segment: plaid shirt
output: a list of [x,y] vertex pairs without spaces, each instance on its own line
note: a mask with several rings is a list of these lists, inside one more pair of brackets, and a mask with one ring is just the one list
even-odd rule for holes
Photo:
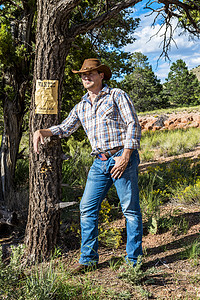
[[140,144],[141,130],[134,106],[129,96],[125,92],[120,89],[115,88],[113,89],[106,86],[100,91],[93,104],[90,102],[88,92],[83,96],[81,101],[73,108],[66,119],[59,125],[50,127],[50,129],[53,135],[58,135],[61,137],[68,137],[82,125],[87,135],[92,147],[92,155],[95,155],[101,152],[104,152],[115,147],[122,146],[125,148],[134,149],[138,149]]

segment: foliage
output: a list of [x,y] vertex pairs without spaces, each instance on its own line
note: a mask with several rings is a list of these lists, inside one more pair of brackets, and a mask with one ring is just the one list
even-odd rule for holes
[[15,185],[18,187],[28,185],[29,171],[29,160],[27,159],[20,159],[18,160],[17,161],[15,175]]
[[181,254],[181,258],[184,259],[189,259],[193,261],[193,264],[197,266],[199,264],[200,252],[200,242],[199,237],[197,240],[193,242],[190,246],[184,247],[186,248],[184,252],[182,253]]
[[148,162],[154,159],[154,151],[152,151],[149,145],[145,145],[145,147],[140,150],[140,158],[142,162]]
[[32,271],[30,276],[26,278],[26,284],[24,288],[25,289],[26,299],[34,299],[36,296],[38,300],[42,300],[55,299],[55,296],[57,288],[56,283],[55,285],[58,276],[55,271],[51,262],[47,268],[46,268],[41,265],[41,267],[37,267],[36,265],[36,269]]
[[158,234],[166,232],[171,229],[172,235],[177,235],[184,234],[188,233],[189,223],[186,219],[186,218],[178,216],[168,215],[161,216],[157,214],[152,212],[152,216],[147,219],[147,222],[144,223],[144,233]]
[[154,189],[156,177],[157,177],[157,174],[152,174],[148,173],[146,178],[148,183],[146,186],[141,189],[140,193],[141,207],[143,214],[147,216],[148,220],[152,215],[156,215],[159,214],[159,209],[161,202],[161,197],[162,191]]
[[179,129],[173,130],[155,131],[157,132],[149,131],[143,133],[141,140],[141,146],[140,155],[142,161],[149,161],[154,158],[154,156],[160,157],[163,156],[168,157],[170,156],[182,154],[186,152],[190,151],[196,147],[199,143],[199,128],[190,128],[186,129]]
[[102,202],[101,207],[101,209],[99,213],[99,216],[101,223],[109,223],[109,222],[111,218],[111,217],[110,213],[112,208],[108,201],[109,200],[104,199]]
[[23,273],[23,268],[21,268],[21,260],[23,253],[23,246],[19,245],[18,247],[13,247],[12,245],[12,253],[10,262],[11,263],[6,266],[3,261],[2,256],[2,247],[0,247],[0,297],[5,297],[1,299],[3,299],[7,298],[8,299],[18,299],[19,296],[21,296],[20,284],[19,280]]
[[[177,218],[169,217],[169,219],[165,217],[160,217],[160,206],[170,200],[176,199],[176,201],[183,202],[185,197],[185,200],[190,203],[195,200],[198,201],[198,194],[197,187],[199,183],[200,173],[199,162],[194,163],[192,160],[186,159],[179,160],[181,161],[176,160],[170,163],[148,168],[146,172],[139,175],[140,199],[142,212],[145,221],[144,226],[145,231],[155,234],[163,231],[163,228],[167,229],[168,228],[173,227],[174,234],[179,234],[186,231],[188,227],[188,224],[186,220]],[[194,188],[196,193],[192,194]],[[181,193],[180,191],[186,191]]]
[[[135,19],[133,17],[133,10],[130,6],[130,8],[119,11],[117,15],[113,18],[94,29],[88,31],[86,35],[91,41],[92,45],[94,45],[95,52],[100,56],[101,51],[105,51],[107,52],[110,47],[119,49],[130,43],[134,41],[133,34],[139,22],[139,18]],[[115,0],[110,3],[106,3],[102,1],[82,1],[81,4],[76,6],[71,15],[70,21],[70,25],[73,26],[74,24],[79,25],[89,21],[100,15],[102,16],[107,11],[113,6],[119,3]],[[104,5],[108,5],[107,7]]]
[[[5,206],[8,209],[15,206],[16,202],[16,197],[13,197],[13,190],[17,181],[17,174],[15,174],[17,157],[19,150],[19,144],[23,130],[27,130],[28,124],[27,116],[24,115],[28,112],[28,110],[31,92],[31,86],[34,52],[32,46],[34,42],[34,33],[35,21],[34,16],[36,9],[36,1],[5,1],[0,7],[0,100],[0,114],[1,112],[3,117],[2,127],[0,131],[5,137],[2,141],[1,146],[5,154],[5,158],[2,162],[1,175],[5,177],[4,180],[7,184],[2,191],[1,197],[3,197]],[[18,125],[15,131],[13,129],[15,120]],[[6,168],[7,172],[2,173]],[[8,201],[9,197],[13,200]],[[10,142],[13,145],[10,147]]]
[[134,103],[135,107],[138,112],[149,110],[152,110],[158,108],[164,108],[168,106],[167,98],[163,96],[162,90],[162,86],[160,82],[155,75],[151,67],[148,62],[148,58],[140,52],[137,52],[132,55],[130,59],[130,63],[134,70],[131,74],[125,75],[124,79],[120,83],[121,87],[130,95]]
[[[30,15],[36,11],[36,1],[32,1],[28,1],[25,6],[23,1],[19,1],[16,5],[7,1],[0,7],[0,22],[1,26],[0,33],[0,60],[4,66],[4,70],[8,70],[8,67],[15,67],[17,72],[22,72],[25,77],[32,75],[27,73],[27,66],[33,58],[34,52],[33,54],[32,43],[34,42],[35,26],[35,19],[29,19],[28,30],[26,27],[26,23]],[[25,40],[29,36],[31,40]],[[22,32],[26,30],[26,29],[31,32]]]
[[191,72],[189,72],[185,62],[181,59],[180,59],[173,63],[172,62],[166,83],[164,85],[164,90],[165,94],[169,97],[170,104],[176,107],[179,106],[196,105],[200,104],[200,85],[196,75]]
[[[122,229],[118,228],[112,226],[112,222],[115,216],[116,212],[115,213],[116,208],[115,207],[110,205],[108,201],[109,200],[104,199],[102,202],[101,207],[99,214],[99,240],[101,244],[105,246],[114,249],[116,249],[120,246],[122,242]],[[119,213],[118,216],[119,218]]]
[[140,199],[143,216],[145,221],[144,226],[144,232],[155,234],[163,232],[166,230],[171,229],[173,234],[176,235],[186,233],[188,229],[188,222],[186,219],[172,216],[166,217],[160,216],[160,206],[170,200],[175,200],[181,203],[199,203],[199,198],[200,190],[199,186],[200,178],[200,165],[198,161],[196,162],[190,159],[186,159],[175,160],[167,164],[161,164],[154,167],[149,167],[145,173],[139,174]]
[[75,140],[73,136],[72,136],[67,140],[63,140],[63,149],[64,153],[68,153],[70,157],[70,159],[63,162],[63,167],[62,172],[63,176],[63,183],[67,183],[71,185],[79,184],[80,185],[84,187],[85,186],[89,169],[93,161],[93,157],[90,155],[91,149],[91,148],[87,139],[86,141],[85,139],[81,141]]
[[109,228],[106,229],[104,226],[101,226],[99,230],[99,238],[100,244],[108,248],[115,249],[117,249],[122,243],[122,229],[113,227]]
[[176,235],[185,234],[188,232],[189,224],[189,222],[185,219],[187,218],[178,215],[168,214],[170,215],[165,215],[161,217],[157,220],[157,232],[155,233],[163,233],[169,231],[167,230],[171,230],[172,231],[172,235]]
[[183,188],[179,190],[175,191],[174,196],[175,199],[182,203],[192,204],[193,203],[200,203],[200,178],[197,178],[196,182],[194,184],[190,184],[184,188]]
[[5,25],[7,24],[1,24],[0,33],[0,59],[1,63],[6,64],[9,66],[11,63],[13,59],[14,55],[14,48],[13,41],[11,33],[10,28]]
[[139,178],[139,182],[140,190],[145,189],[149,181],[149,177],[155,175],[154,184],[154,190],[161,192],[165,195],[169,193],[171,194],[173,190],[177,189],[181,186],[185,187],[188,185],[196,182],[200,175],[200,163],[187,158],[182,158],[184,159],[175,160],[166,164],[158,164],[157,166],[149,167],[147,168],[147,172],[140,174]]
[[[189,14],[188,14],[185,12],[184,11],[181,17],[179,17],[179,26],[183,28],[188,30],[189,32],[198,36],[198,35],[195,28],[197,25],[198,28],[200,24],[200,16],[199,5],[199,1],[197,0],[192,1],[188,0],[183,0],[183,3],[191,5],[192,8]],[[191,17],[192,17],[196,24],[195,24],[196,26],[194,26],[193,22],[191,22]]]
[[[90,299],[97,300],[106,299],[109,292],[104,287],[104,289],[87,276],[81,278],[81,282],[77,278],[71,275],[67,264],[58,259],[58,254],[60,257],[60,251],[54,254],[49,262],[36,263],[30,267],[26,266],[22,266],[24,250],[23,246],[20,245],[16,247],[12,247],[12,254],[10,263],[5,264],[2,259],[2,248],[0,248],[0,299],[25,300],[30,300],[35,299],[39,300],[52,299],[62,300],[79,299],[85,300]],[[118,297],[118,292],[113,292],[113,297]],[[117,299],[125,299],[120,297]]]
[[121,271],[119,277],[119,278],[124,280],[125,281],[134,285],[139,285],[139,286],[143,283],[148,283],[148,276],[155,274],[156,271],[155,268],[150,268],[145,271],[142,270],[142,257],[140,256],[139,255],[136,266],[135,265],[134,269],[131,263],[129,263],[126,265],[121,267]]

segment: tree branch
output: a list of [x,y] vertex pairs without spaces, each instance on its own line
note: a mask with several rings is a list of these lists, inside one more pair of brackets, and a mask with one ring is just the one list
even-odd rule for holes
[[[161,29],[165,27],[163,35],[162,33],[163,39],[163,47],[160,57],[164,56],[164,57],[169,59],[168,52],[170,49],[172,41],[176,44],[173,38],[174,32],[180,24],[183,29],[194,35],[198,37],[200,32],[199,23],[191,13],[199,11],[199,5],[193,1],[188,1],[187,3],[177,0],[148,0],[146,4],[145,8],[151,10],[151,14],[156,13],[154,20],[152,25],[154,25],[158,17],[161,16],[163,24],[161,26],[159,31],[154,35],[157,35]],[[172,18],[175,17],[178,21],[175,29],[172,29]],[[155,8],[154,3],[160,3],[162,6]],[[186,23],[188,19],[188,24]]]
[[194,3],[191,5],[188,4],[180,1],[178,0],[159,0],[159,2],[164,4],[165,5],[173,4],[177,6],[177,7],[181,7],[184,11],[191,10],[195,10],[194,6],[196,6],[196,4]]
[[122,10],[135,5],[136,4],[142,1],[143,0],[128,0],[124,1],[121,1],[111,8],[106,12],[102,14],[90,21],[76,25],[72,25],[68,33],[67,34],[72,38],[73,38],[79,34],[83,34],[95,28],[95,27],[99,27],[104,23],[110,20],[111,19],[118,13]]
[[[59,0],[56,4],[56,5],[55,9],[62,12],[65,11],[67,11],[69,13],[82,1],[80,0]],[[53,0],[53,4],[55,3]]]
[[[177,6],[177,8],[182,8],[186,14],[187,17],[191,25],[193,26],[197,33],[200,33],[200,29],[197,24],[196,22],[192,16],[190,12],[192,11],[196,11],[198,6],[193,2],[192,6],[186,3],[183,3],[177,0],[161,0],[159,1],[165,5],[173,4]],[[171,15],[177,17],[177,14],[173,12],[173,11],[169,9],[169,13],[171,13]],[[184,24],[183,22],[182,24]]]

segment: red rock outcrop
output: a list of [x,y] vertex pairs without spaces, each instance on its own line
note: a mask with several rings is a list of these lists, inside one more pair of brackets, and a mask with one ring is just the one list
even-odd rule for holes
[[190,112],[190,113],[183,111],[185,112],[179,112],[168,114],[164,114],[159,116],[155,115],[151,115],[139,116],[139,121],[143,132],[146,131],[152,130],[153,131],[166,129],[167,130],[180,129],[184,129],[192,127],[196,128],[200,128],[200,112],[198,111]]

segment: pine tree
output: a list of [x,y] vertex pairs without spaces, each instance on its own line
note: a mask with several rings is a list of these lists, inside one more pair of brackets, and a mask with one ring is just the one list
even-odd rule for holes
[[125,79],[121,82],[121,86],[131,97],[137,111],[144,111],[167,107],[168,103],[162,92],[163,88],[161,83],[154,73],[151,66],[149,64],[147,56],[146,56],[141,53],[137,52],[132,55],[130,62],[135,70],[130,74],[125,76]]
[[166,95],[168,95],[169,99],[171,105],[178,106],[184,106],[195,105],[200,104],[200,85],[198,80],[195,74],[191,73],[188,69],[185,62],[181,59],[180,59],[171,65],[167,80],[165,84],[164,83],[165,88],[164,90]]

